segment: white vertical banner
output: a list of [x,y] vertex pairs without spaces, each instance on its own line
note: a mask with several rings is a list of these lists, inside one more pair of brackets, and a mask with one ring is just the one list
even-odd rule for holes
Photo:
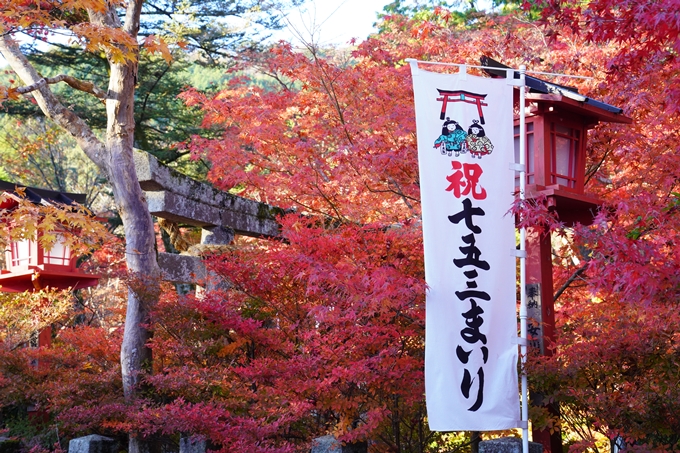
[[420,69],[415,61],[411,62],[415,99],[427,291],[426,306],[425,379],[428,420],[431,430],[442,431],[474,430],[479,432],[520,427],[516,301],[516,271],[514,218],[508,212],[514,200],[514,172],[509,169],[514,159],[513,118],[513,89],[506,79],[491,79],[466,74],[464,69],[456,74],[433,73]]

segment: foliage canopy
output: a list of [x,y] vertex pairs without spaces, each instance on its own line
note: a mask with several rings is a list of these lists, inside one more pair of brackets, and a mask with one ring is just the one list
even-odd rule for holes
[[[40,361],[73,360],[68,375],[60,365],[39,370],[17,366],[14,351],[3,351],[1,391],[2,401],[36,401],[72,436],[93,429],[113,435],[132,431],[148,439],[188,432],[204,435],[224,451],[283,452],[308,450],[311,437],[330,432],[349,442],[371,438],[374,452],[440,451],[462,441],[427,431],[422,396],[422,368],[424,291],[419,199],[411,84],[406,58],[475,63],[484,54],[512,66],[526,64],[535,70],[592,76],[576,83],[584,94],[624,108],[634,125],[601,125],[589,133],[587,190],[607,202],[592,226],[565,230],[556,218],[551,220],[554,248],[555,288],[566,285],[556,302],[558,337],[552,357],[531,357],[528,367],[532,388],[562,405],[562,429],[574,451],[597,451],[607,439],[623,436],[632,450],[664,451],[678,448],[680,401],[678,392],[680,345],[680,256],[677,252],[680,206],[676,68],[673,22],[655,29],[651,24],[666,22],[671,1],[634,9],[633,3],[601,0],[585,4],[561,1],[525,6],[532,15],[546,8],[543,23],[530,22],[530,15],[478,16],[473,30],[442,8],[409,17],[395,14],[384,17],[380,33],[359,44],[350,54],[324,53],[311,44],[303,53],[281,43],[252,65],[275,80],[277,88],[257,86],[238,76],[216,94],[190,89],[181,96],[190,107],[202,109],[203,126],[219,136],[195,136],[185,145],[194,157],[212,162],[208,178],[216,187],[296,211],[281,218],[284,242],[240,240],[229,251],[206,258],[213,271],[232,282],[228,290],[196,298],[164,293],[147,320],[158,329],[148,341],[156,360],[140,374],[142,393],[131,401],[115,395],[121,384],[109,360],[111,350],[93,346],[120,341],[119,330],[110,335],[98,324],[74,329],[93,341],[77,343],[72,330],[62,330],[54,348],[71,352],[50,358],[48,351],[20,352],[41,355]],[[549,426],[553,421],[537,406],[532,417],[535,424]],[[18,390],[16,382],[26,382],[43,393]],[[59,398],[65,388],[79,397],[69,401]],[[625,18],[603,25],[597,17]]]

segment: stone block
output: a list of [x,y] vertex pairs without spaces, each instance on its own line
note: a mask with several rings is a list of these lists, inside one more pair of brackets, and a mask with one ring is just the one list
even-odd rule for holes
[[312,441],[311,453],[341,453],[342,444],[333,436],[329,435],[316,438]]
[[[522,453],[522,439],[514,437],[504,437],[506,438],[501,438],[482,441],[479,444],[479,453]],[[542,444],[534,442],[529,442],[529,453],[543,453],[543,448]]]
[[205,265],[200,257],[188,255],[182,255],[166,253],[158,253],[158,263],[162,273],[162,280],[177,283],[189,283],[196,284],[205,280],[207,275]]
[[368,449],[367,446],[367,442],[358,442],[351,444],[346,444],[344,445],[332,435],[328,435],[316,438],[312,442],[311,453],[367,453]]
[[118,444],[114,439],[94,434],[70,440],[68,449],[68,453],[118,453]]
[[226,209],[221,211],[221,225],[228,226],[234,229],[239,234],[254,237],[267,237],[274,238],[280,236],[280,226],[274,219],[269,217],[270,215],[265,207],[262,211],[266,214],[258,215],[245,215],[241,212],[236,210],[228,210]]
[[158,253],[157,257],[163,281],[177,283],[192,284],[202,286],[208,291],[226,290],[230,288],[230,284],[216,274],[207,269],[203,260],[200,256],[187,255],[183,254]]
[[180,446],[179,453],[206,453],[207,443],[205,439],[181,436],[180,441]]
[[[159,163],[156,158],[148,153],[140,151],[134,151],[134,161],[141,188],[147,192],[147,198],[152,197],[151,193],[167,191],[198,203],[214,207],[224,213],[220,222],[212,220],[199,219],[207,225],[221,225],[233,228],[237,233],[250,236],[278,237],[279,233],[279,227],[274,214],[282,210],[266,204],[247,199],[215,189],[209,184],[196,181],[169,168]],[[158,216],[175,221],[171,217]],[[185,217],[189,217],[180,213],[173,213]]]
[[222,226],[205,226],[202,230],[201,244],[214,245],[227,245],[232,243],[234,239],[234,229]]
[[279,224],[267,215],[260,216],[199,201],[166,190],[164,191],[146,191],[145,195],[147,200],[149,211],[152,215],[178,223],[208,228],[214,226],[221,226],[230,228],[239,234],[256,237],[277,237],[279,233]]
[[155,191],[153,192],[145,192],[149,211],[152,215],[178,223],[203,227],[221,225],[222,220],[220,210],[212,206],[196,202],[185,197],[168,191]]

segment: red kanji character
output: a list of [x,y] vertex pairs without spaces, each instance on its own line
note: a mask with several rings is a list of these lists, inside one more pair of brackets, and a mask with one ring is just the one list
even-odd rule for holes
[[483,172],[482,167],[478,164],[461,163],[458,161],[452,161],[452,168],[457,171],[445,178],[451,183],[446,189],[446,191],[452,191],[456,199],[471,193],[473,198],[478,200],[485,199],[487,194],[485,189],[479,185],[479,180]]

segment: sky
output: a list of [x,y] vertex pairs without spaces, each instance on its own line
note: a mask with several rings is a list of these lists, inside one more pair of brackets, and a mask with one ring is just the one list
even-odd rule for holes
[[328,44],[345,45],[353,38],[357,38],[361,41],[374,31],[373,25],[377,20],[377,15],[390,0],[309,0],[303,5],[287,14],[289,24],[286,30],[277,33],[273,38],[286,40],[294,44],[299,43],[299,36],[308,41],[311,36],[316,44]]
[[[391,0],[307,0],[303,5],[291,11],[287,15],[289,25],[286,30],[276,33],[272,38],[276,40],[283,39],[294,44],[299,43],[300,36],[309,42],[310,35],[314,37],[314,43],[321,45],[325,44],[346,45],[353,37],[361,41],[374,31],[373,25],[377,20],[377,16]],[[483,10],[492,10],[492,0],[477,0],[476,5]]]
[[[272,37],[273,40],[286,40],[295,45],[300,43],[300,36],[309,43],[310,36],[314,38],[314,43],[321,45],[346,45],[353,37],[361,41],[374,31],[372,24],[377,21],[377,14],[392,0],[307,0],[302,6],[292,10],[287,15],[289,24],[286,29],[275,33]],[[4,67],[7,63],[0,55],[0,67]]]

